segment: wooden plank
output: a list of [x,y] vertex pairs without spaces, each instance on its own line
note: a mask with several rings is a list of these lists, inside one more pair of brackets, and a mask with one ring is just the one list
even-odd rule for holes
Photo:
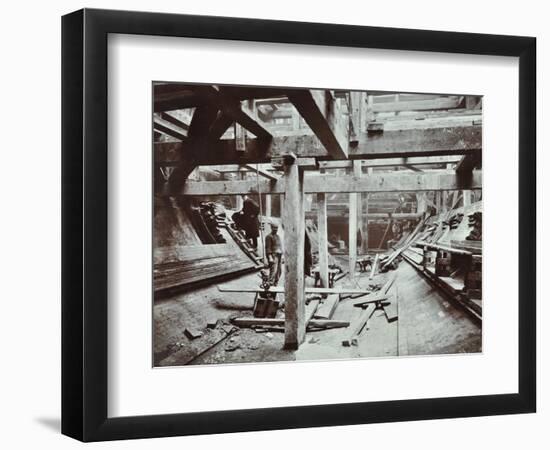
[[376,292],[370,294],[366,299],[361,301],[361,302],[354,303],[355,308],[356,307],[362,307],[362,308],[369,304],[382,302],[386,300],[391,296],[387,294],[383,294],[379,291]]
[[372,312],[368,309],[368,305],[362,309],[360,315],[353,325],[353,329],[349,336],[342,341],[342,345],[346,347],[353,345],[357,345],[359,336],[362,331],[366,326],[369,318],[371,317],[374,312],[374,309]]
[[305,304],[304,281],[304,253],[305,231],[303,180],[303,173],[296,164],[289,164],[284,167],[285,185],[285,205],[283,222],[285,226],[284,253],[285,262],[284,266],[285,274],[284,286],[285,294],[285,348],[296,350],[305,338]]
[[306,325],[313,319],[318,308],[320,303],[320,299],[313,299],[315,300],[310,300],[306,307],[305,306],[306,311],[305,315],[306,317],[305,321]]
[[[306,287],[304,291],[307,294],[336,294],[341,295],[348,294],[352,295],[365,294],[369,294],[373,291],[366,289],[339,287],[333,288],[326,288]],[[264,290],[258,287],[253,287],[226,284],[217,286],[220,292],[236,292],[249,293],[264,292]],[[285,288],[281,286],[271,286],[268,292],[285,294]]]
[[335,294],[332,294],[325,298],[317,310],[313,317],[317,319],[331,319],[339,303],[339,295]]
[[372,280],[376,271],[377,265],[379,260],[379,256],[378,252],[375,256],[375,258],[371,268],[371,271],[369,276],[369,280]]
[[[279,319],[277,318],[260,318],[246,317],[244,318],[236,318],[232,319],[232,323],[237,326],[242,327],[267,326],[279,326],[286,325],[286,318]],[[348,321],[317,319],[311,319],[308,325],[311,327],[325,327],[329,328],[346,327],[351,323]]]
[[394,321],[398,320],[398,289],[396,285],[394,294],[388,298],[389,304],[383,305],[383,309],[388,323],[394,322]]
[[331,92],[327,90],[292,90],[287,92],[289,99],[324,146],[328,154],[337,159],[347,158],[349,141],[348,140],[348,134],[343,119],[343,115],[336,100]]

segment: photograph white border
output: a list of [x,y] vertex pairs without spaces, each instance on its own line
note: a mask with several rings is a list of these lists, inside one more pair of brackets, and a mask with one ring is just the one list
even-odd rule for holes
[[[517,106],[519,90],[517,58],[260,43],[143,36],[109,35],[108,46],[109,189],[108,356],[108,417],[237,409],[509,393],[518,392],[518,115]],[[381,358],[308,362],[204,366],[152,369],[152,340],[152,125],[151,89],[153,80],[277,86],[299,86],[365,90],[483,95],[483,153],[484,255],[483,354],[404,358]],[[263,389],[266,379],[277,381],[278,389]],[[343,380],[331,388],[327,390],[327,380]]]

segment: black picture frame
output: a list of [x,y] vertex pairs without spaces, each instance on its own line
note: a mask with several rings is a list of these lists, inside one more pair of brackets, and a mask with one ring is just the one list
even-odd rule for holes
[[[233,18],[84,9],[62,17],[62,433],[83,441],[92,441],[342,425],[536,412],[536,51],[536,38],[528,37],[447,32]],[[447,398],[439,398],[241,410],[107,418],[108,383],[107,378],[107,235],[107,37],[109,33],[200,38],[263,42],[508,56],[519,57],[519,293],[519,380],[518,393]]]

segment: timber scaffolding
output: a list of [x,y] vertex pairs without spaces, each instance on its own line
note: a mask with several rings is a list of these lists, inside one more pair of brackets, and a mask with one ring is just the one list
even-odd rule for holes
[[[284,286],[275,288],[274,293],[284,295],[284,318],[233,320],[238,326],[267,326],[284,332],[284,347],[295,350],[303,342],[307,329],[349,325],[329,323],[331,318],[315,319],[316,308],[326,303],[325,299],[312,303],[311,294],[325,296],[374,296],[371,311],[382,309],[391,321],[397,318],[397,294],[377,296],[380,284],[363,288],[329,287],[329,266],[327,206],[331,194],[349,194],[348,229],[349,284],[357,283],[357,265],[369,251],[368,243],[368,199],[378,193],[415,193],[417,227],[398,244],[397,250],[384,257],[376,257],[374,264],[370,264],[370,279],[379,270],[384,271],[402,257],[414,262],[411,254],[417,246],[419,233],[434,221],[429,212],[439,214],[457,209],[459,198],[465,209],[472,201],[473,191],[481,191],[481,101],[480,97],[381,93],[280,88],[268,88],[158,83],[154,85],[155,171],[155,195],[161,197],[200,197],[213,198],[251,194],[280,199],[280,219],[284,228]],[[305,196],[316,196],[318,269],[322,292],[304,286]],[[256,178],[209,181],[193,179],[191,174],[198,166],[234,165],[256,174]],[[353,342],[364,328],[367,315],[364,311],[348,342]],[[431,245],[439,245],[440,237],[422,248],[429,253]],[[438,233],[446,225],[435,225]]]

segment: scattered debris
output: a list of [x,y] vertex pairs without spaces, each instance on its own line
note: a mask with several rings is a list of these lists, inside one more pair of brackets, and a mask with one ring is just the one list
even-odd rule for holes
[[193,328],[189,328],[189,327],[184,330],[184,334],[190,339],[193,340],[198,338],[202,336],[203,334],[203,332]]

